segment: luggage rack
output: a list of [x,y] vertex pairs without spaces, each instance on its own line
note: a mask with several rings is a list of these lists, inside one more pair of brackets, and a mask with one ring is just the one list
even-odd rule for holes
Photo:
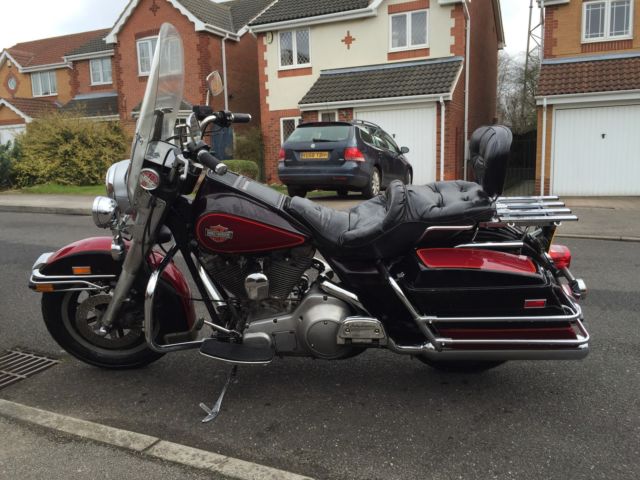
[[512,197],[498,197],[495,203],[496,211],[496,219],[484,225],[491,227],[506,225],[521,226],[556,226],[562,222],[573,221],[577,221],[578,217],[572,213],[571,209],[567,208],[564,202],[560,200],[558,196],[516,196]]

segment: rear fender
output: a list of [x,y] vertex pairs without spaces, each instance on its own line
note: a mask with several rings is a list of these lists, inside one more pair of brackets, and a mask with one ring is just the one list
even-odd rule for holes
[[[74,242],[54,252],[41,255],[34,265],[29,287],[34,290],[44,292],[52,292],[64,290],[77,286],[81,287],[99,280],[116,280],[121,272],[121,263],[113,259],[111,253],[112,237],[93,237]],[[195,310],[189,285],[183,275],[172,260],[167,266],[163,272],[161,277],[168,289],[166,294],[175,296],[181,306],[188,330],[195,324]],[[159,252],[154,251],[149,255],[148,262],[150,269],[157,267],[165,256]],[[89,267],[91,273],[82,275],[74,274],[74,268]],[[170,323],[175,323],[175,317]]]

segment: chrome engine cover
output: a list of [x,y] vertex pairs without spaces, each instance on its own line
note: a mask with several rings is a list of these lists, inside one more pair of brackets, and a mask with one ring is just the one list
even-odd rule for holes
[[304,355],[327,359],[341,358],[350,354],[354,349],[353,345],[338,344],[338,333],[343,322],[351,313],[351,307],[345,302],[320,291],[316,288],[312,288],[293,312],[276,317],[270,317],[251,321],[245,331],[245,335],[253,334],[259,332],[265,332],[273,339],[277,355]]

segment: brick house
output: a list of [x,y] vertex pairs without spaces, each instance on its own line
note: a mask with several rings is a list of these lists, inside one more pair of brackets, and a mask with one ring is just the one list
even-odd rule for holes
[[465,161],[466,139],[477,126],[494,123],[496,107],[497,55],[504,42],[499,0],[468,1],[464,0],[359,0],[300,2],[293,0],[278,0],[249,24],[251,29],[258,37],[261,111],[267,181],[278,181],[277,164],[280,145],[300,121],[361,119],[372,121],[395,136],[397,143],[410,149],[408,156],[414,170],[414,183],[424,183],[436,180],[460,178],[466,175]]
[[214,70],[219,70],[225,81],[225,93],[212,101],[215,108],[251,113],[255,122],[259,125],[260,116],[258,79],[256,74],[258,61],[256,39],[248,31],[247,24],[270,4],[272,0],[235,0],[223,3],[216,3],[210,0],[131,0],[105,38],[107,44],[112,46],[114,53],[113,75],[118,97],[118,109],[122,123],[132,131],[135,124],[135,114],[142,101],[151,58],[160,27],[165,22],[171,22],[180,33],[184,44],[185,58],[184,116],[192,104],[204,104],[206,100],[206,75]]
[[219,70],[225,79],[225,94],[213,100],[213,107],[252,113],[258,125],[260,120],[257,43],[255,37],[248,33],[247,24],[267,7],[273,0],[235,0],[221,4],[208,0],[130,0],[112,28],[20,43],[3,51],[0,57],[0,142],[4,143],[22,131],[33,118],[53,110],[67,111],[96,120],[120,120],[129,133],[134,131],[137,110],[141,104],[160,26],[165,22],[173,23],[183,37],[185,56],[185,102],[181,114],[186,117],[192,104],[203,104],[206,100],[206,75],[213,70]]
[[536,177],[537,192],[541,194],[580,195],[640,195],[640,138],[638,131],[640,124],[640,0],[546,0],[540,4],[544,7],[544,43],[542,64],[537,89],[538,119],[538,139]]
[[[45,113],[58,109],[84,95],[102,95],[113,89],[110,84],[95,85],[89,78],[89,71],[97,67],[102,58],[108,58],[108,52],[104,52],[100,40],[108,30],[98,30],[21,43],[2,51],[0,58],[0,143],[4,143],[22,131],[31,120]],[[85,106],[74,102],[74,109],[87,116],[102,115],[107,113],[102,111],[86,110]],[[85,59],[72,54],[81,51],[85,54]],[[87,77],[80,81],[78,77],[83,75]]]

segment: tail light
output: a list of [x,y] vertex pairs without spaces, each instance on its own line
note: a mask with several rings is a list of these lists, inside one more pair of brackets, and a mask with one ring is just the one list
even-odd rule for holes
[[345,161],[347,161],[364,162],[365,160],[363,153],[356,147],[347,147],[344,151],[344,157]]
[[555,244],[550,246],[549,254],[556,267],[559,269],[569,268],[571,261],[571,253],[568,247],[561,245],[557,245]]
[[279,155],[278,160],[280,161],[284,161],[285,159],[285,151],[282,147],[279,152]]

